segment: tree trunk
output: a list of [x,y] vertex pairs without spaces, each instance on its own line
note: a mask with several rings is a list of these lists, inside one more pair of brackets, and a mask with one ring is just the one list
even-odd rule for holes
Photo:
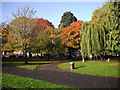
[[69,46],[68,50],[69,54],[69,59],[73,59],[72,58],[71,48]]
[[25,60],[25,64],[28,64],[27,52],[25,49],[23,52],[23,55]]
[[43,55],[41,53],[41,59],[43,59]]
[[29,51],[29,57],[32,57],[32,55]]
[[46,55],[48,56],[48,61],[50,61],[50,54]]

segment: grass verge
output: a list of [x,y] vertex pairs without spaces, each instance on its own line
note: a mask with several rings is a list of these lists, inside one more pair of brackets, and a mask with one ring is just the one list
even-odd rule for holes
[[8,86],[12,88],[69,88],[71,87],[59,85],[51,83],[45,81],[39,80],[28,78],[26,78],[19,76],[8,74],[3,73],[2,76],[2,84]]
[[79,61],[75,62],[75,69],[71,70],[68,68],[70,68],[70,64],[68,63],[59,64],[58,67],[61,69],[66,70],[70,70],[72,72],[84,74],[97,75],[104,76],[119,77],[120,77],[120,73],[119,75],[118,70],[119,72],[118,68],[120,64],[119,65],[118,61],[112,61],[108,62],[104,61],[88,61],[84,62]]
[[60,61],[35,61],[37,62],[32,61],[30,62],[28,62],[28,64],[23,63],[25,62],[2,62],[3,65],[13,65],[18,67],[27,69],[32,70],[37,69],[35,68],[39,65],[48,64],[58,62]]

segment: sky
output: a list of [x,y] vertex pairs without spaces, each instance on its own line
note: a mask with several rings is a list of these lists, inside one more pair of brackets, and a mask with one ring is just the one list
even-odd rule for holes
[[16,12],[18,8],[28,7],[32,8],[36,11],[37,11],[35,15],[34,14],[34,18],[41,18],[49,20],[53,25],[57,28],[60,23],[61,17],[62,16],[64,12],[69,11],[71,11],[78,20],[86,21],[90,21],[92,16],[92,14],[94,10],[102,7],[105,3],[106,2],[2,2],[2,18],[0,18],[0,21],[4,22],[9,21],[9,22],[15,18],[12,17],[12,13]]

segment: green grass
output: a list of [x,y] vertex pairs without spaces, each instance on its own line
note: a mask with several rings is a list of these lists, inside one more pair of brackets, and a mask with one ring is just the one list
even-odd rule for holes
[[[116,61],[112,61],[108,62],[104,61],[87,61],[83,63],[84,62],[78,61],[76,62],[75,63],[75,68],[76,69],[70,70],[72,72],[84,74],[96,75],[105,76],[109,76],[116,77],[120,76],[119,74],[118,76],[118,69],[119,63]],[[57,66],[61,69],[65,70],[69,70],[70,66],[70,64],[68,63],[62,63],[64,64],[60,64]]]
[[13,88],[69,88],[71,87],[59,85],[55,84],[40,80],[32,79],[30,78],[26,78],[19,76],[8,74],[4,74],[3,72],[2,77],[2,84]]
[[18,67],[27,69],[32,70],[37,69],[35,68],[39,65],[48,64],[58,62],[60,61],[35,61],[37,62],[32,61],[30,62],[27,63],[29,64],[24,64],[24,62],[2,62],[2,64],[11,65],[17,66]]

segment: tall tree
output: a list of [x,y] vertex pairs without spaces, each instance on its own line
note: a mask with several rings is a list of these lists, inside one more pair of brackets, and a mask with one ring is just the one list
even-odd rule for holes
[[64,49],[63,45],[62,45],[60,40],[59,37],[57,37],[55,33],[55,29],[54,29],[51,27],[47,27],[44,31],[38,32],[37,33],[34,39],[33,37],[32,40],[33,41],[32,44],[34,47],[32,47],[33,51],[39,53],[43,54],[47,54],[48,58],[49,61],[50,59],[50,54],[54,54],[58,53],[56,54],[60,53],[64,51]]
[[101,8],[94,11],[94,14],[91,21],[90,22],[86,22],[82,25],[81,34],[81,53],[82,51],[85,55],[94,54],[99,54],[105,52],[113,52],[111,53],[119,52],[119,49],[118,49],[120,45],[119,38],[120,38],[119,35],[120,31],[119,28],[120,30],[119,23],[120,22],[119,15],[120,15],[119,12],[119,4],[120,2],[109,2],[107,3]]
[[1,30],[2,34],[1,32],[2,40],[2,49],[3,53],[5,51],[10,51],[13,50],[9,47],[11,46],[8,40],[9,40],[9,38],[10,30],[9,25],[8,25],[4,23],[3,22],[0,26]]
[[88,55],[88,49],[91,48],[87,46],[90,46],[87,44],[91,44],[87,41],[91,38],[88,38],[89,33],[88,35],[89,24],[90,26],[89,22],[84,22],[82,25],[82,27],[80,33],[81,42],[80,43],[80,48],[81,46],[80,50],[83,55],[86,56]]
[[[14,39],[15,39],[15,43],[19,43],[19,47],[20,47],[24,54],[24,57],[28,56],[27,55],[27,53],[29,45],[29,41],[31,37],[30,36],[31,32],[31,28],[33,24],[33,21],[31,20],[36,11],[33,11],[35,10],[28,8],[30,7],[24,7],[26,8],[21,8],[17,10],[17,12],[12,14],[15,18],[12,22],[11,21],[9,25],[10,27],[13,31]],[[28,61],[24,62],[27,63],[27,62]]]
[[65,12],[61,18],[61,20],[59,26],[58,25],[59,29],[60,29],[64,28],[68,26],[73,22],[76,22],[77,20],[77,19],[73,14],[73,12],[72,14],[69,10],[69,12]]
[[104,50],[105,42],[105,33],[104,29],[100,28],[99,25],[95,24],[96,23],[84,22],[82,26],[81,33],[81,43],[80,41],[81,49],[81,54],[82,52],[85,56],[89,56],[93,54],[96,55],[103,51]]
[[1,34],[2,38],[2,51],[5,52],[12,52],[16,50],[15,46],[16,48],[17,45],[12,42],[16,42],[15,41],[12,29],[10,27],[8,24],[3,23],[1,24],[2,36]]
[[[120,12],[119,14],[120,10],[120,1],[118,0],[116,1],[118,2],[112,2],[108,3],[109,7],[109,12],[111,12],[111,14],[107,16],[105,17],[107,17],[109,22],[112,22],[107,24],[106,23],[106,28],[108,32],[109,33],[105,33],[107,34],[106,37],[106,52],[112,54],[117,53],[115,52],[120,52],[120,27],[119,22],[120,24],[120,17],[119,19],[120,15]],[[109,28],[110,29],[107,28],[108,26]]]
[[[35,24],[33,24],[32,31],[31,35],[32,37],[30,41],[31,45],[29,46],[33,49],[31,51],[38,53],[40,53],[40,49],[41,49],[38,44],[39,44],[39,42],[40,36],[41,38],[45,36],[43,36],[46,32],[45,30],[48,30],[48,27],[50,31],[48,31],[52,33],[53,30],[51,29],[54,29],[54,25],[50,22],[47,20],[45,20],[41,18],[35,18],[34,21],[35,19]],[[46,36],[45,38],[47,38]],[[43,32],[43,35],[42,34]],[[49,36],[49,35],[48,34],[48,36]]]
[[120,27],[119,25],[120,21],[119,17],[120,15],[119,13],[120,9],[120,1],[116,1],[118,2],[107,2],[100,10],[100,12],[98,18],[93,22],[97,22],[98,25],[99,23],[100,28],[104,28],[105,32],[105,36],[106,34],[105,39],[106,41],[105,52],[109,53],[113,54],[111,53],[119,52],[119,49],[116,49],[118,50],[115,49],[120,47],[119,45],[120,45],[119,39],[119,35],[120,29],[119,31]]
[[78,49],[80,45],[79,42],[80,44],[80,35],[79,37],[80,33],[81,26],[83,22],[84,21],[79,21],[71,23],[68,27],[64,28],[60,34],[60,35],[62,38],[62,44],[64,44],[68,49],[69,54],[69,58],[73,57],[72,56],[71,54],[74,49]]
[[67,47],[78,48],[79,48],[80,36],[79,38],[81,26],[83,22],[84,21],[76,21],[78,22],[71,23],[68,27],[64,28],[60,34],[63,40],[62,39],[62,43],[66,45]]

